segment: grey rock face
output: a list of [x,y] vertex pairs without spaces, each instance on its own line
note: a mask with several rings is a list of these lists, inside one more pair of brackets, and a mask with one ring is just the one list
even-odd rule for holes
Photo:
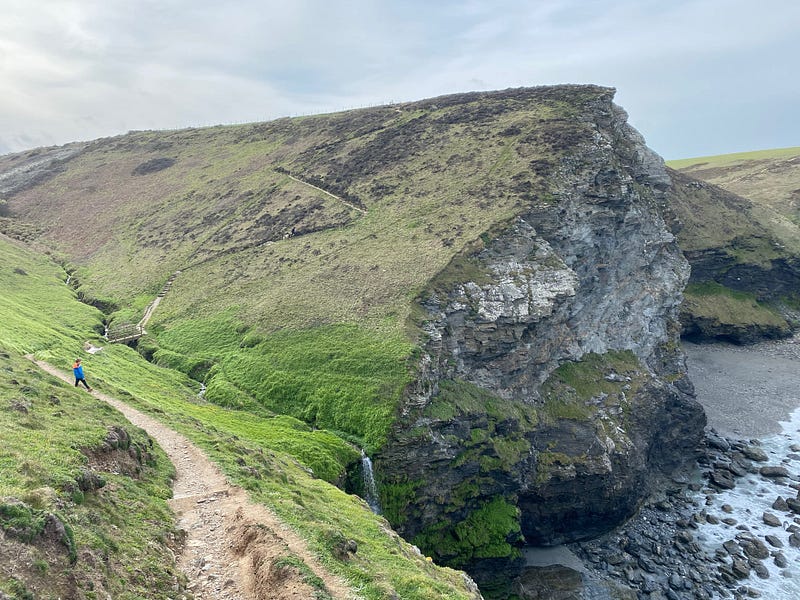
[[[404,419],[375,463],[387,483],[415,482],[414,494],[403,498],[400,530],[411,538],[442,522],[458,523],[497,495],[518,506],[523,534],[529,543],[550,544],[585,538],[606,530],[630,515],[645,492],[653,469],[671,469],[689,457],[706,424],[702,410],[694,400],[678,344],[677,310],[690,270],[664,220],[664,193],[669,180],[662,162],[625,122],[625,112],[612,104],[610,94],[595,105],[585,138],[551,173],[549,195],[536,200],[475,256],[487,275],[482,281],[465,281],[423,302],[430,317],[424,329],[429,339],[416,387],[411,391]],[[452,411],[435,411],[446,387]]]

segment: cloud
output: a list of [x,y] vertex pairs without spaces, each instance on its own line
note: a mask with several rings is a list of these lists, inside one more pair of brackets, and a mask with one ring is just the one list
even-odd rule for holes
[[[619,89],[618,98],[655,148],[673,156],[714,146],[726,121],[757,120],[758,102],[782,110],[800,96],[792,62],[799,53],[795,24],[800,22],[800,3],[777,0],[678,0],[668,3],[651,0],[462,0],[392,2],[372,0],[218,1],[194,0],[110,2],[98,0],[0,0],[4,16],[0,25],[0,148],[13,149],[109,135],[133,129],[168,128],[259,120],[472,90],[567,82],[611,84]],[[750,131],[737,150],[760,142],[757,131]],[[692,127],[683,132],[674,123],[683,123],[692,112]],[[800,137],[796,124],[784,134]]]

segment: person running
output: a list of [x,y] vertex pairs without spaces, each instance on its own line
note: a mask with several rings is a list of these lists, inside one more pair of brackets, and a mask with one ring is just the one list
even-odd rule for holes
[[76,360],[73,366],[73,371],[75,378],[75,387],[78,387],[79,383],[81,383],[85,386],[88,391],[92,391],[92,388],[88,386],[84,375],[83,368],[81,363],[81,359],[76,359]]

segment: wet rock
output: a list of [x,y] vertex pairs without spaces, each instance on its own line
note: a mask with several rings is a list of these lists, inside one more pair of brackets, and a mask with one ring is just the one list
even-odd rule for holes
[[783,547],[783,543],[780,539],[775,536],[769,534],[765,536],[765,540],[772,546],[776,548],[781,548]]
[[776,566],[780,568],[785,568],[788,566],[788,562],[786,558],[782,553],[779,552],[773,557],[773,561]]
[[785,467],[777,466],[764,466],[759,469],[760,474],[764,477],[770,478],[774,478],[789,477],[789,472]]
[[693,541],[694,538],[690,532],[684,530],[677,532],[675,537],[679,541],[687,544]]
[[789,538],[789,543],[791,547],[800,548],[800,533],[796,532],[791,534]]
[[742,477],[746,475],[750,470],[737,461],[732,461],[726,468],[737,477]]
[[768,458],[765,452],[761,449],[754,446],[743,446],[741,449],[742,454],[751,460],[758,462],[766,462]]
[[780,519],[775,515],[768,512],[764,512],[762,518],[765,524],[772,527],[781,527],[782,523]]
[[731,556],[737,555],[741,552],[741,548],[737,542],[733,540],[729,540],[723,543],[723,547]]
[[797,514],[800,514],[800,500],[793,498],[787,498],[786,501],[787,506],[790,511]]
[[753,537],[747,537],[747,538],[739,540],[739,544],[744,552],[748,557],[763,560],[769,557],[769,550],[763,542],[757,538]]
[[758,562],[753,566],[753,570],[759,578],[764,579],[769,579],[769,571],[762,563]]
[[676,591],[684,589],[684,579],[676,573],[672,573],[668,579],[668,583],[671,589]]
[[786,501],[783,497],[780,496],[773,502],[772,507],[773,509],[784,512],[789,512],[789,507]]
[[713,431],[709,431],[706,435],[706,441],[710,447],[724,452],[728,452],[731,447],[728,441]]
[[711,483],[719,488],[728,490],[735,488],[735,483],[731,475],[728,471],[718,470],[713,470],[710,475],[710,479]]
[[733,512],[733,508],[731,505],[727,504],[723,504],[720,509],[724,512],[729,514]]
[[735,578],[740,579],[744,579],[748,577],[750,573],[750,568],[747,562],[742,559],[738,558],[734,558],[731,566],[732,572]]

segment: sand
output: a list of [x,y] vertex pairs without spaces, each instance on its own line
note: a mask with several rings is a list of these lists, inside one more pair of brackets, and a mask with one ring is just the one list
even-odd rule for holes
[[684,342],[690,378],[695,386],[698,401],[704,406],[708,419],[708,424],[723,435],[744,438],[759,438],[781,432],[780,422],[788,420],[791,413],[800,407],[800,333],[793,338],[779,341],[768,341],[748,346],[738,346],[731,344],[700,345]]

